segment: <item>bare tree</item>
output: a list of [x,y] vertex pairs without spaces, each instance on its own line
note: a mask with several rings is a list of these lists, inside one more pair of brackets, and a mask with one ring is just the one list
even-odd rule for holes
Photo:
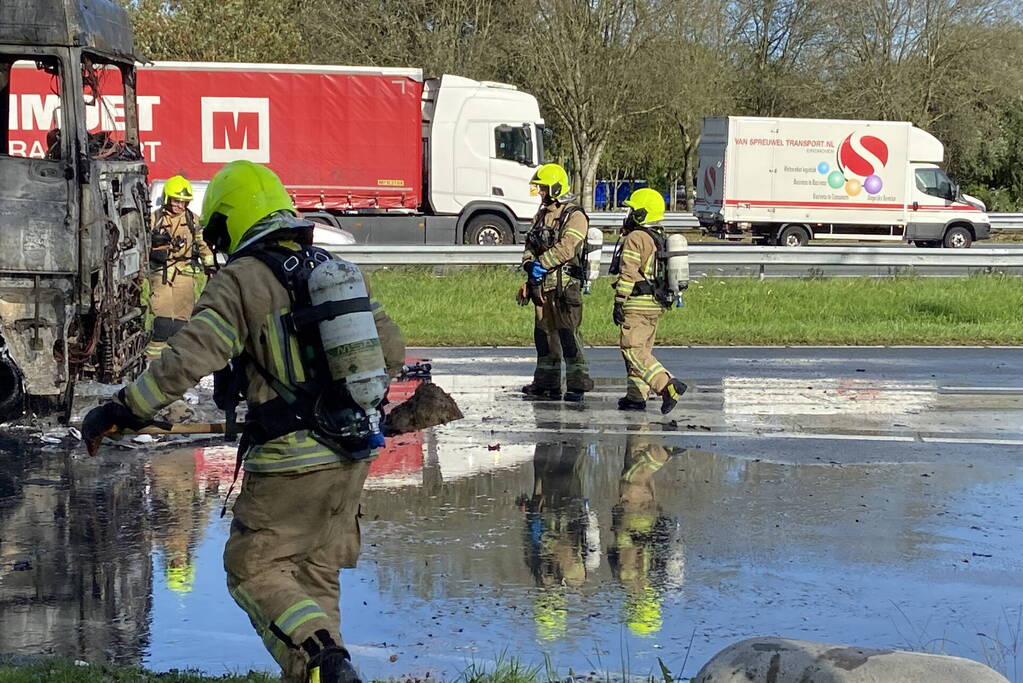
[[574,182],[586,208],[592,209],[592,190],[599,163],[613,131],[626,120],[654,111],[662,105],[638,97],[643,79],[648,77],[637,63],[645,41],[651,33],[653,25],[649,4],[643,0],[536,0],[533,6],[533,23],[528,39],[528,51],[532,56],[529,82],[540,87],[543,102],[563,128],[562,134],[570,141]]

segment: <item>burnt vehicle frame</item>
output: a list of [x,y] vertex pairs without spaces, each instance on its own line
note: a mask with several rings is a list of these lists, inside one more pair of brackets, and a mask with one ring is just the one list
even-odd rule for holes
[[[115,384],[130,379],[144,367],[148,334],[140,298],[149,252],[147,169],[141,154],[135,88],[137,55],[127,12],[109,0],[5,0],[0,6],[0,122],[50,115],[57,125],[46,133],[46,152],[36,147],[20,157],[14,129],[9,124],[0,145],[0,420],[20,415],[26,406],[39,413],[56,412],[68,419],[75,385],[80,378]],[[33,111],[16,92],[16,78],[28,78],[35,68],[36,76],[49,77],[50,89],[43,106]],[[104,79],[113,81],[119,90],[113,97],[103,91]],[[100,112],[109,119],[109,131],[94,122]],[[117,102],[115,115],[110,113],[111,102]]]

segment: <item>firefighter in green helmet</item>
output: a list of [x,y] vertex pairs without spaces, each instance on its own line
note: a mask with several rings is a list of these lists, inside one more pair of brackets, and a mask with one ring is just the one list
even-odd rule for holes
[[[311,313],[316,307],[302,307],[300,289],[284,274],[306,269],[311,272],[332,260],[331,254],[312,246],[312,223],[299,217],[285,188],[269,168],[247,161],[234,161],[219,170],[207,189],[200,220],[209,245],[230,255],[228,263],[208,284],[190,321],[169,341],[166,349],[135,382],[120,390],[113,400],[90,411],[83,422],[82,436],[93,453],[102,437],[125,429],[137,430],[204,377],[223,368],[231,360],[241,363],[248,413],[239,451],[245,474],[224,556],[229,592],[243,610],[290,682],[338,683],[359,681],[340,635],[339,569],[354,566],[361,546],[357,518],[363,485],[378,445],[370,436],[339,441],[324,419],[350,435],[371,418],[354,412],[352,404],[323,403],[324,393],[315,393],[322,374],[325,339],[318,346],[301,331],[319,327],[316,319],[305,327],[291,312]],[[361,315],[357,324],[374,328],[372,340],[358,340],[358,349],[378,359],[379,374],[392,377],[402,370],[405,349],[401,335],[356,271],[346,270],[361,283],[365,296],[327,302],[323,320],[353,320],[348,313]],[[323,414],[312,414],[303,398],[312,395]]]
[[[582,208],[573,202],[567,172],[559,164],[549,163],[538,167],[531,181],[541,199],[541,205],[526,239],[522,262],[529,281],[519,293],[519,303],[524,305],[532,301],[535,307],[534,336],[537,358],[533,381],[521,389],[527,397],[582,402],[584,393],[593,389],[579,329],[582,321],[582,281],[584,277],[584,252],[589,220]],[[561,389],[562,363],[565,367],[565,394]]]

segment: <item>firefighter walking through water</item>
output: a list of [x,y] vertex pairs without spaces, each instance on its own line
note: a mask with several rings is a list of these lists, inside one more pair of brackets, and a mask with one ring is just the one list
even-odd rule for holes
[[[643,188],[635,191],[625,203],[630,209],[621,229],[624,237],[612,261],[611,274],[619,276],[614,284],[613,322],[620,327],[620,347],[627,371],[627,393],[617,402],[620,410],[644,410],[650,390],[662,397],[661,413],[666,414],[672,411],[687,388],[686,384],[673,377],[652,354],[658,322],[678,294],[669,284],[668,245],[660,224],[665,212],[665,201],[658,191],[648,188]],[[680,291],[688,285],[682,280],[675,288]]]
[[213,267],[213,256],[199,233],[199,221],[188,207],[193,197],[191,183],[181,175],[168,179],[164,185],[162,206],[153,213],[151,227],[150,275],[143,295],[144,303],[148,303],[152,329],[152,339],[146,354],[152,359],[159,356],[168,341],[189,319],[206,282],[206,269]]
[[581,403],[584,393],[593,389],[579,331],[582,320],[582,281],[585,276],[584,250],[589,220],[581,208],[573,203],[567,173],[560,165],[550,163],[538,168],[531,181],[541,198],[541,206],[527,235],[522,264],[529,281],[519,292],[518,302],[524,306],[531,300],[535,307],[534,341],[537,353],[537,361],[533,381],[521,389],[526,396],[556,400],[561,400],[561,366],[565,364],[566,388],[563,399]]
[[217,173],[206,190],[201,221],[208,244],[231,255],[228,263],[208,284],[190,321],[167,343],[167,348],[136,381],[86,416],[81,433],[93,453],[103,435],[126,429],[138,430],[199,380],[233,362],[242,364],[248,412],[239,452],[245,473],[224,555],[229,590],[291,682],[341,683],[359,680],[340,635],[340,568],[354,566],[361,546],[358,518],[361,492],[373,456],[382,440],[374,421],[385,397],[388,380],[402,370],[405,348],[400,332],[373,297],[358,269],[311,245],[313,224],[298,217],[291,199],[275,173],[249,161],[234,161]]

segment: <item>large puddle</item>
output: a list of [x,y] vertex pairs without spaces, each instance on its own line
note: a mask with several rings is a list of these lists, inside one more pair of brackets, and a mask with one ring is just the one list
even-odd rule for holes
[[[781,386],[811,407],[790,409],[742,383],[715,382],[693,398],[714,405],[670,424],[651,411],[644,419],[617,414],[610,397],[594,396],[587,411],[555,404],[527,404],[498,389],[458,395],[468,414],[465,422],[394,443],[374,465],[363,501],[363,551],[358,568],[342,573],[343,632],[359,668],[374,679],[420,674],[452,679],[470,664],[492,662],[506,653],[537,667],[660,676],[660,661],[675,675],[691,676],[712,654],[735,640],[752,635],[776,635],[881,647],[902,647],[972,657],[1015,677],[1022,602],[1019,450],[992,440],[993,446],[874,439],[883,427],[895,435],[912,420],[931,426],[946,394],[916,385],[867,395],[855,379],[825,383],[827,402]],[[155,669],[198,668],[213,674],[275,667],[245,618],[226,593],[221,557],[230,519],[219,514],[234,466],[234,449],[224,446],[139,452],[109,450],[97,459],[0,440],[0,653],[48,653],[145,665]],[[762,438],[794,420],[806,428],[799,438]],[[845,435],[832,441],[812,438],[844,419]],[[996,433],[998,419],[978,414],[977,420]],[[817,411],[819,421],[795,420]]]

